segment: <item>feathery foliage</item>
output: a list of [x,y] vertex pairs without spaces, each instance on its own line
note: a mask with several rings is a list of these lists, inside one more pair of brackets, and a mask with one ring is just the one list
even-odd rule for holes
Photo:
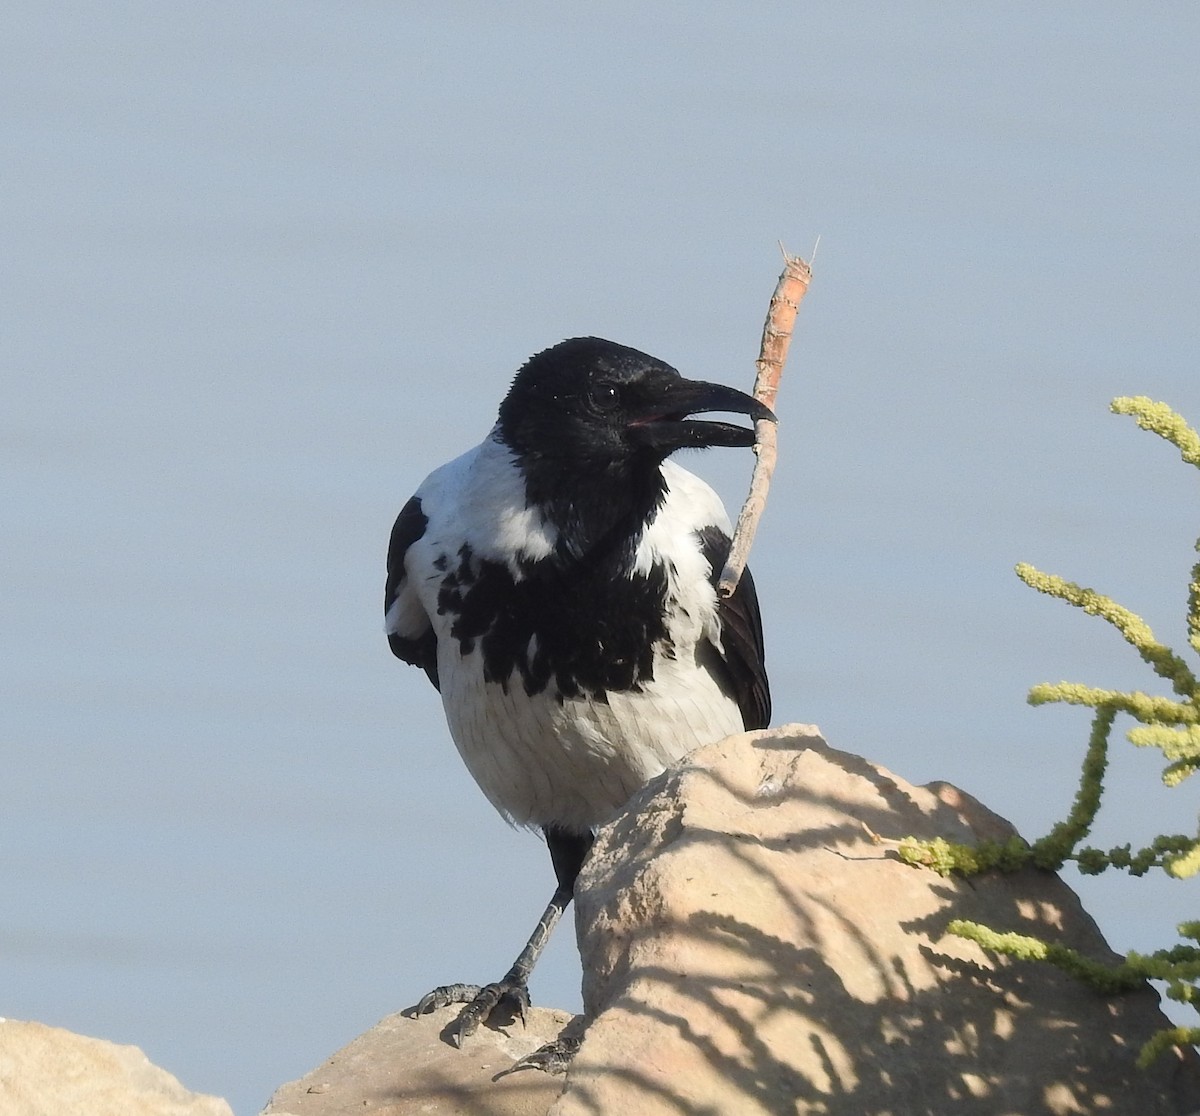
[[[1070,860],[1086,875],[1117,868],[1137,877],[1157,868],[1180,880],[1200,873],[1200,836],[1158,835],[1149,846],[1134,851],[1129,845],[1103,850],[1083,845],[1102,801],[1111,729],[1119,713],[1130,716],[1138,723],[1126,736],[1135,746],[1159,748],[1167,762],[1162,777],[1165,785],[1176,787],[1200,768],[1200,683],[1187,660],[1159,641],[1142,618],[1101,593],[1021,563],[1016,574],[1031,588],[1062,600],[1109,623],[1171,689],[1173,697],[1102,689],[1071,682],[1034,685],[1027,700],[1035,706],[1053,702],[1087,706],[1094,710],[1079,786],[1067,818],[1031,844],[1015,836],[1006,842],[986,841],[971,845],[907,838],[899,843],[899,855],[913,865],[930,868],[943,875],[1016,870],[1028,865],[1054,871]],[[1149,979],[1166,982],[1168,997],[1200,1009],[1200,921],[1183,923],[1177,929],[1183,943],[1145,955],[1131,952],[1115,967],[1095,962],[1064,946],[1019,934],[1001,933],[975,923],[957,920],[947,930],[994,952],[1053,964],[1106,993],[1126,991]],[[1112,412],[1133,417],[1139,426],[1174,444],[1184,461],[1200,469],[1200,435],[1168,406],[1141,396],[1114,399]],[[1200,1043],[1200,1027],[1175,1027],[1156,1033],[1140,1052],[1139,1062],[1145,1066],[1171,1047]],[[1200,564],[1193,565],[1188,591],[1186,620],[1189,646],[1200,655]]]

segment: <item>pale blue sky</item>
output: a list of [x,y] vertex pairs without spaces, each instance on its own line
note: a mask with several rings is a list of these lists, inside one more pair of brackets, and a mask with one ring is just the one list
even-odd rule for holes
[[[46,2],[0,14],[4,400],[0,421],[0,874],[0,1011],[140,1045],[194,1088],[226,1094],[243,1114],[377,1019],[445,980],[493,978],[507,967],[553,883],[544,847],[504,826],[460,767],[427,680],[391,659],[380,631],[383,558],[392,517],[428,470],[484,435],[513,370],[531,353],[571,334],[594,333],[653,352],[692,376],[748,385],[781,240],[795,253],[821,245],[779,403],[781,460],[753,558],[764,614],[777,721],[816,721],[831,740],[915,780],[950,779],[1038,836],[1070,802],[1087,713],[1025,706],[1026,688],[1044,679],[1160,689],[1113,632],[1025,589],[1010,571],[1022,559],[1112,593],[1180,647],[1198,480],[1166,445],[1106,411],[1114,394],[1150,394],[1198,422],[1200,15],[1191,4],[701,4],[679,7],[449,4]],[[1152,948],[1195,911],[1194,886],[1088,880],[1083,894],[1114,946]],[[1195,827],[1195,788],[1158,791],[1155,756],[1121,750],[1100,843]],[[532,983],[537,1002],[576,1008],[579,966],[566,931]],[[740,503],[749,456],[726,451],[683,460]]]

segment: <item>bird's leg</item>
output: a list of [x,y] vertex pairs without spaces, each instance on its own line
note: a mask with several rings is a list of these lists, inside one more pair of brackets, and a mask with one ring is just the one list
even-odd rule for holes
[[[575,881],[594,839],[590,832],[582,836],[547,827],[545,834],[560,887],[569,886],[573,895]],[[583,1026],[572,1024],[556,1040],[544,1045],[516,1062],[508,1072],[514,1072],[527,1068],[537,1069],[552,1075],[564,1074],[581,1046]]]
[[575,880],[593,840],[591,832],[581,835],[546,826],[544,831],[558,880],[558,886],[525,946],[510,969],[499,981],[485,986],[457,984],[437,987],[421,999],[416,1008],[416,1015],[455,1003],[466,1003],[454,1027],[453,1039],[459,1046],[487,1020],[498,1006],[506,1002],[523,1021],[530,1002],[527,981],[554,929],[573,896]]
[[502,1003],[508,1003],[523,1023],[530,1001],[527,985],[528,978],[560,918],[572,897],[572,890],[559,885],[524,948],[508,972],[498,981],[485,986],[457,984],[436,988],[421,999],[415,1011],[419,1014],[454,1003],[466,1003],[466,1007],[459,1015],[453,1034],[454,1041],[459,1045],[479,1028]]

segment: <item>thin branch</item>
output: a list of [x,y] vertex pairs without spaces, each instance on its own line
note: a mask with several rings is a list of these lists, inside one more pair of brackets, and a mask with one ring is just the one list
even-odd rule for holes
[[[773,409],[798,309],[811,281],[811,266],[799,257],[791,257],[784,252],[785,265],[773,294],[763,329],[754,390],[754,397]],[[742,575],[765,504],[768,490],[776,459],[776,423],[761,419],[755,421],[755,446],[756,460],[749,493],[739,515],[727,560],[718,583],[718,596],[724,599],[732,596]]]

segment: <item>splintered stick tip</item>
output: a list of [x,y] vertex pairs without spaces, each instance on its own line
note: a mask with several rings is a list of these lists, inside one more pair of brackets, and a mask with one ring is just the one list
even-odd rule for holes
[[[799,306],[811,282],[811,265],[801,258],[789,256],[780,244],[785,264],[771,299],[763,329],[753,394],[761,402],[773,410]],[[763,511],[777,455],[776,423],[760,419],[755,422],[755,463],[748,495],[739,515],[727,559],[718,584],[718,596],[726,600],[736,591]]]

